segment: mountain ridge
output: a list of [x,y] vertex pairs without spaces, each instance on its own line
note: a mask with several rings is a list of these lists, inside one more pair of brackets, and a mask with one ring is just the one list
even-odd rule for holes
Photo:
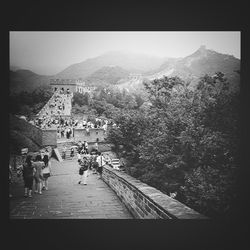
[[[20,90],[29,88],[33,89],[38,86],[43,85],[49,85],[49,79],[54,78],[65,79],[76,79],[81,78],[92,84],[117,84],[129,89],[133,90],[133,84],[138,85],[142,84],[143,79],[147,79],[150,80],[160,78],[164,76],[178,76],[193,83],[191,85],[195,86],[200,76],[207,74],[213,74],[218,71],[223,72],[227,78],[231,81],[239,82],[239,75],[235,71],[240,70],[240,59],[228,54],[224,54],[208,49],[202,45],[198,49],[188,56],[181,58],[158,57],[146,56],[143,54],[127,54],[124,52],[111,51],[94,58],[89,58],[82,62],[70,65],[58,74],[51,76],[45,76],[39,75],[29,70],[24,70],[10,71],[10,86],[11,88]],[[128,77],[132,74],[138,74],[139,77],[132,78]]]

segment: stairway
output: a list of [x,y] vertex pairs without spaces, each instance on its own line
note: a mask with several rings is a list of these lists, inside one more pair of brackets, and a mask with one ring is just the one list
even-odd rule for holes
[[65,160],[77,160],[77,151],[75,147],[74,150],[74,157],[71,157],[70,155],[71,151],[71,147],[76,145],[74,141],[67,141],[69,142],[65,142],[57,143],[57,148],[62,158],[63,156],[63,149],[65,145],[67,149],[66,152],[66,156]]

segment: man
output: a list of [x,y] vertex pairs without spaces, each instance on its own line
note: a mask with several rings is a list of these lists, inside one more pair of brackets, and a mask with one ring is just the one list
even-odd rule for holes
[[98,164],[97,172],[99,173],[99,179],[103,178],[102,177],[103,167],[105,164],[104,158],[101,152],[99,152],[99,155],[98,155],[96,160]]

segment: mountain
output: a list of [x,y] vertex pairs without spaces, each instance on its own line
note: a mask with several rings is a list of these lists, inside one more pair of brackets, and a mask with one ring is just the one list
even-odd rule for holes
[[97,85],[98,84],[110,84],[115,85],[113,84],[118,84],[121,79],[125,79],[129,77],[130,72],[118,66],[105,66],[96,71],[86,78],[85,78],[87,82]]
[[240,60],[231,55],[223,54],[217,52],[212,50],[208,50],[205,46],[201,46],[197,51],[186,57],[182,58],[168,58],[159,68],[152,71],[147,72],[136,78],[125,81],[118,88],[124,88],[131,91],[138,91],[138,89],[142,89],[142,83],[144,79],[149,80],[158,79],[164,76],[172,77],[173,76],[178,76],[184,80],[190,83],[189,87],[194,88],[198,82],[200,77],[206,74],[213,75],[219,71],[225,74],[225,76],[231,84],[230,86],[233,88],[239,88],[240,76],[236,71],[240,70]]
[[158,75],[160,75],[160,72],[165,73],[169,76],[174,76],[176,75],[186,80],[196,81],[200,77],[205,74],[213,75],[215,72],[219,71],[223,72],[230,81],[239,80],[239,75],[235,71],[240,69],[240,60],[231,55],[223,54],[217,52],[212,50],[208,50],[205,46],[201,46],[199,49],[192,54],[182,59],[177,60],[172,63],[167,63],[165,69],[161,66]]
[[20,70],[20,68],[16,66],[12,65],[10,65],[10,69],[11,71],[15,71]]
[[55,75],[55,78],[81,78],[85,79],[93,73],[103,67],[110,65],[118,66],[130,72],[135,73],[140,73],[152,70],[157,68],[164,62],[165,58],[160,58],[152,56],[121,51],[112,51],[104,54],[100,56],[83,61],[83,62],[71,65],[61,72]]
[[150,80],[160,78],[164,76],[178,76],[190,83],[189,87],[195,87],[200,77],[206,74],[212,75],[216,72],[221,70],[232,84],[239,86],[240,76],[236,71],[240,71],[240,60],[231,55],[224,54],[208,49],[204,46],[202,46],[189,56],[182,58],[161,58],[139,54],[117,51],[109,52],[97,57],[85,60],[83,62],[71,65],[61,72],[53,76],[46,76],[38,75],[28,70],[24,70],[10,71],[10,85],[11,91],[17,92],[23,90],[30,91],[41,85],[49,86],[49,78],[73,79],[82,78],[92,85],[97,85],[116,84],[120,89],[124,88],[134,92],[143,89],[142,83],[144,79]]
[[15,72],[10,70],[10,86],[9,86],[11,93],[15,93],[23,91],[31,92],[32,91],[38,87],[43,86],[48,86],[49,84],[49,79],[52,77],[48,76],[44,76],[36,74],[33,72],[29,70],[19,70],[15,71]]

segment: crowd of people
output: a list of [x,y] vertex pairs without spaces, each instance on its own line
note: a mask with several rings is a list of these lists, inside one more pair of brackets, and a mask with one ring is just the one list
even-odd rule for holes
[[[48,151],[44,150],[41,150],[39,154],[35,156],[30,155],[32,154],[27,154],[27,153],[22,155],[22,163],[17,169],[17,176],[18,176],[22,175],[24,183],[24,197],[28,197],[32,198],[32,192],[36,193],[41,195],[42,194],[42,190],[48,190],[49,186],[49,184],[48,180],[52,173],[51,170],[51,164],[49,160],[49,156]],[[12,181],[12,179],[13,173],[12,168],[9,164],[9,182],[11,185]],[[10,197],[12,197],[12,194],[10,194]]]
[[93,174],[98,174],[100,179],[102,178],[103,166],[107,164],[108,165],[112,164],[111,163],[111,158],[107,155],[104,156],[100,151],[99,153],[98,148],[94,147],[89,153],[87,142],[81,143],[81,140],[78,144],[77,149],[77,161],[79,165],[79,179],[78,184],[84,183],[82,184],[87,185],[87,179],[89,175],[89,171],[92,171]]
[[40,116],[44,115],[49,116],[67,115],[71,115],[68,113],[70,112],[71,104],[71,99],[72,95],[69,94],[71,93],[64,94],[66,93],[61,93],[57,91],[54,95],[39,113]]
[[56,129],[57,131],[57,138],[66,138],[68,139],[72,137],[74,132],[74,128],[79,129],[86,129],[87,133],[89,133],[89,130],[95,128],[100,128],[104,129],[105,134],[107,132],[108,126],[112,125],[114,126],[113,122],[106,119],[94,118],[96,119],[91,121],[88,119],[75,119],[71,117],[61,117],[63,116],[53,117],[44,115],[44,116],[33,119],[35,120],[28,121],[32,124],[42,129]]

